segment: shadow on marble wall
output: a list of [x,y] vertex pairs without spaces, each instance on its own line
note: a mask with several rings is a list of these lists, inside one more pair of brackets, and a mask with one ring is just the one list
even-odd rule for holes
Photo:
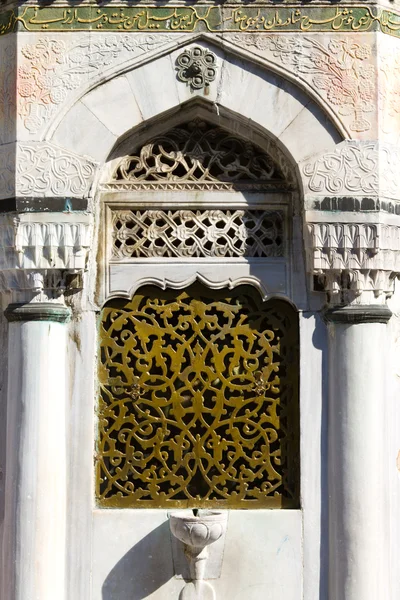
[[143,538],[126,553],[114,567],[106,578],[102,587],[102,600],[143,600],[153,593],[173,577],[173,571],[169,524],[167,520]]
[[322,405],[321,410],[321,445],[320,449],[321,455],[321,501],[320,524],[320,581],[319,585],[320,591],[320,598],[328,598],[328,574],[329,556],[328,539],[329,533],[328,510],[329,499],[328,480],[328,366],[327,343],[327,329],[321,317],[317,316],[315,322],[315,328],[313,336],[313,346],[321,350],[322,387],[321,392]]

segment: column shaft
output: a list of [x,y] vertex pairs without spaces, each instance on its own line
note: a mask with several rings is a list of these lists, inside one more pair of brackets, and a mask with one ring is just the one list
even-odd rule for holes
[[62,321],[69,317],[66,307],[56,307],[57,322],[49,320],[21,320],[25,318],[36,319],[37,315],[50,319],[52,315],[51,311],[42,313],[39,305],[34,308],[28,307],[29,315],[16,309],[5,312],[10,320],[9,331],[7,445],[6,488],[6,512],[7,534],[5,538],[5,553],[9,555],[8,576],[2,596],[8,600],[61,600],[65,597],[66,507],[67,486],[66,477],[66,383],[65,378],[66,356],[66,328]]
[[[329,331],[329,538],[330,600],[372,600],[388,598],[388,540],[385,535],[387,514],[385,507],[386,496],[384,451],[385,421],[385,320],[382,316],[380,322],[364,322],[358,313],[353,322],[329,322]],[[386,308],[386,320],[391,316]],[[351,316],[351,308],[346,309]],[[382,315],[382,306],[378,313]]]

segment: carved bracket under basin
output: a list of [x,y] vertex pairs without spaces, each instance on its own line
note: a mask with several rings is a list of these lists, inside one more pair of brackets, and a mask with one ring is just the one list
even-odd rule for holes
[[[179,600],[215,600],[215,593],[211,585],[205,581],[206,567],[210,557],[209,546],[220,540],[226,531],[227,521],[227,513],[215,511],[200,511],[196,517],[191,511],[178,511],[170,514],[170,528],[173,536],[183,544],[185,555],[189,565],[190,573],[190,581],[185,585],[180,594]],[[220,559],[222,563],[222,555]]]

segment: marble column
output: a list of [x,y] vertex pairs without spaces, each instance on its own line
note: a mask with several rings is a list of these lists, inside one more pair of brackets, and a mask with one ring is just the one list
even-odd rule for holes
[[364,306],[355,305],[330,309],[325,313],[329,331],[329,516],[329,600],[373,600],[389,598],[388,582],[389,544],[387,537],[387,487],[385,479],[385,329],[392,312],[384,305]]
[[67,491],[66,470],[66,324],[70,315],[69,308],[57,303],[34,303],[28,304],[10,304],[5,313],[9,323],[7,437],[6,481],[5,485],[6,501],[4,550],[7,557],[6,576],[3,581],[3,600],[63,600],[65,596],[66,508]]

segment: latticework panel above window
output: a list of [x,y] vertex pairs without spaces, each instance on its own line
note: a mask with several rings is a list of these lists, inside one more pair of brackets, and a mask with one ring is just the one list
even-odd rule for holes
[[196,119],[190,122],[176,127],[164,134],[157,136],[143,146],[136,148],[132,154],[123,158],[117,165],[110,180],[102,186],[108,189],[191,189],[286,190],[292,188],[287,171],[285,177],[283,165],[284,156],[271,141],[270,146],[274,148],[274,157],[249,141],[237,137],[217,126]]
[[216,257],[282,257],[284,252],[283,214],[278,211],[255,210],[195,210],[112,210],[112,259],[148,258],[163,257],[199,258]]
[[298,507],[299,497],[298,325],[296,312],[288,303],[278,300],[263,302],[254,288],[243,286],[230,290],[211,290],[197,283],[183,291],[163,290],[149,286],[143,288],[130,300],[113,300],[102,310],[99,376],[100,388],[96,488],[97,502],[103,507],[192,507],[269,508]]

